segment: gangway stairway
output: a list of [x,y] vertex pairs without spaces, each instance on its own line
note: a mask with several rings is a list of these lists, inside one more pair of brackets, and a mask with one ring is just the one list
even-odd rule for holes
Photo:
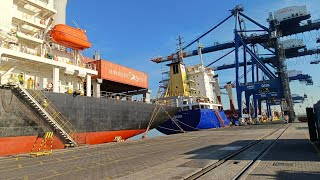
[[[78,146],[77,142],[75,141],[74,136],[76,131],[72,126],[72,125],[61,113],[48,99],[41,91],[27,90],[23,88],[19,87],[13,88],[13,92],[20,98],[38,115],[39,115],[41,120],[52,129],[56,137],[60,139],[63,144],[67,147],[71,147]],[[41,105],[44,101],[45,100],[46,101],[46,105]]]

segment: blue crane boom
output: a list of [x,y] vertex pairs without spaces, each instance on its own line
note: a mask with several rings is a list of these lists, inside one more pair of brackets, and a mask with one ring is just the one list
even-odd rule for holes
[[[311,50],[307,50],[300,52],[294,52],[286,53],[286,58],[288,59],[303,56],[311,55],[320,53],[320,49],[313,49]],[[213,67],[213,70],[217,71],[222,70],[231,69],[236,67],[236,64],[232,63],[234,64],[227,64],[215,67]],[[264,63],[274,63],[275,59],[275,57],[269,57],[267,58],[260,58],[262,59]],[[246,63],[240,61],[239,66],[244,66],[245,64]],[[249,65],[253,64],[251,63],[253,62],[247,62],[246,64]]]
[[[201,53],[204,54],[213,52],[227,49],[236,47],[234,41],[232,41],[227,43],[212,45],[214,46],[204,47],[201,51]],[[244,38],[244,42],[247,44],[254,44],[266,42],[268,40],[269,36],[268,34],[262,34],[260,35],[254,36],[246,38]],[[158,57],[150,60],[156,63],[161,63],[176,60],[178,59],[178,53],[174,54],[172,54],[168,56],[164,57]],[[187,52],[183,52],[183,58],[199,55],[198,53],[199,53],[198,49],[196,50],[189,51]]]
[[[304,32],[309,31],[316,30],[320,29],[320,21],[316,21],[312,22],[313,21],[308,21],[308,23],[304,25],[299,25],[295,27],[291,28],[281,29],[281,36],[286,36]],[[206,47],[203,48],[201,52],[203,54],[209,53],[213,52],[227,49],[236,47],[235,46],[234,41],[220,44],[217,44],[212,46]],[[247,37],[244,37],[243,40],[246,44],[255,44],[259,43],[259,44],[267,42],[269,39],[269,34],[259,34],[259,35]],[[150,60],[156,63],[159,63],[176,60],[178,59],[178,55],[179,54],[175,53],[168,56],[162,57],[158,57]],[[198,49],[194,50],[188,51],[187,52],[183,52],[183,56],[184,58],[199,55],[198,53]],[[191,42],[185,48],[190,46]],[[199,36],[202,37],[204,36]]]
[[306,82],[306,85],[313,85],[313,81],[311,76],[307,74],[297,74],[299,75],[289,77],[289,81],[293,81],[297,80],[301,82]]

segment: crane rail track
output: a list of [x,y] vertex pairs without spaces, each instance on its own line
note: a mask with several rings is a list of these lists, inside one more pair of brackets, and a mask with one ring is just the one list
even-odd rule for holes
[[256,145],[260,142],[264,140],[282,129],[284,130],[274,139],[273,139],[271,143],[266,147],[251,161],[239,172],[237,174],[233,179],[238,180],[236,179],[241,179],[245,178],[246,173],[248,173],[259,158],[261,158],[272,146],[283,134],[290,126],[290,124],[286,124],[278,128],[270,133],[255,141],[245,146],[237,151],[230,154],[229,154],[221,159],[217,162],[210,165],[197,172],[186,178],[185,179],[185,180],[189,180],[198,179],[220,166],[222,165],[233,158],[237,156],[241,153]]

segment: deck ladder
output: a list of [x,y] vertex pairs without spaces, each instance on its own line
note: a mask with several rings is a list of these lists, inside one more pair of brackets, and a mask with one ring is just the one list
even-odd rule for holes
[[[41,91],[29,90],[19,87],[15,89],[18,94],[36,111],[46,123],[50,125],[53,130],[54,134],[68,147],[78,146],[77,142],[74,139],[75,132],[76,132],[72,125],[61,113],[49,100]],[[43,100],[47,100],[45,104],[41,104],[45,101]]]

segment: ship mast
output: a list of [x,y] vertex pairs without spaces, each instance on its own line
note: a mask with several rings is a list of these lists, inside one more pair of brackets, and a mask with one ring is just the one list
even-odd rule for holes
[[178,54],[178,62],[179,60],[182,64],[183,62],[183,47],[182,46],[183,44],[181,35],[179,35],[178,38],[178,44],[177,44],[179,49]]

